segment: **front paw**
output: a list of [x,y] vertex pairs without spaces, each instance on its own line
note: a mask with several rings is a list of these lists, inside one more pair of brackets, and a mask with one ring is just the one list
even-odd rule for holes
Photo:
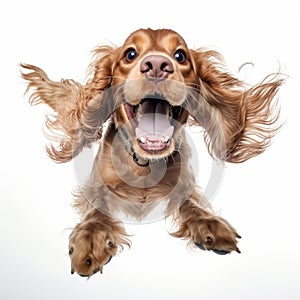
[[199,219],[189,220],[182,224],[181,225],[178,231],[172,234],[177,237],[181,237],[189,240],[191,244],[195,245],[202,250],[208,250],[220,255],[224,255],[234,251],[241,253],[237,246],[238,240],[241,237],[231,225],[224,219],[220,217],[214,216],[208,216],[204,217],[200,217]]
[[197,247],[203,250],[210,250],[219,255],[224,255],[234,251],[241,253],[237,246],[238,240],[241,237],[231,225],[224,219],[220,217],[207,217],[203,219],[200,226],[198,226],[198,229],[194,227],[192,230],[194,230],[193,239],[194,242]]
[[103,228],[103,226],[94,223],[89,225],[91,226],[79,224],[75,227],[70,237],[69,246],[69,253],[71,260],[71,273],[77,273],[83,277],[89,277],[98,272],[102,273],[104,265],[106,265],[116,254],[119,248],[122,248],[122,244],[129,244],[125,237],[118,232],[109,232],[108,228]]

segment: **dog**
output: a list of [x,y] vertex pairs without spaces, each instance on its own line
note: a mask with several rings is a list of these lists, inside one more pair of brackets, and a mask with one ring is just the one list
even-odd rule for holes
[[130,246],[129,237],[118,215],[120,211],[141,221],[160,203],[164,203],[164,216],[173,218],[177,229],[170,235],[186,240],[190,245],[222,255],[235,251],[240,253],[237,243],[240,236],[228,221],[214,213],[197,184],[190,164],[191,150],[186,137],[185,126],[201,126],[204,131],[204,139],[209,153],[214,159],[226,162],[241,163],[263,152],[279,128],[277,124],[279,113],[276,95],[283,82],[279,73],[269,74],[258,85],[250,86],[228,73],[220,53],[202,48],[194,50],[189,48],[183,38],[176,32],[166,29],[140,29],[130,34],[122,46],[103,45],[96,48],[90,68],[90,75],[85,84],[63,79],[58,82],[51,80],[43,70],[33,65],[22,64],[22,77],[28,82],[27,91],[32,90],[29,100],[32,105],[43,103],[51,107],[54,113],[45,120],[53,142],[47,149],[48,154],[55,162],[64,163],[72,160],[86,147],[91,147],[96,141],[100,141],[100,146],[94,162],[90,177],[84,185],[75,192],[74,207],[81,216],[81,220],[74,228],[69,239],[69,253],[71,260],[71,272],[88,277],[100,271],[125,245]]

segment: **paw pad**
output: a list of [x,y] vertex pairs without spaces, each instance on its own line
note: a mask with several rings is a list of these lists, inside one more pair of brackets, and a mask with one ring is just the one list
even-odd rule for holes
[[[226,250],[222,250],[213,248],[208,250],[210,251],[210,250],[219,255],[225,255],[230,253],[231,251]],[[195,245],[200,249],[205,251],[207,250],[203,244],[198,242],[195,242]],[[237,248],[236,248],[235,252],[241,253],[239,249]]]

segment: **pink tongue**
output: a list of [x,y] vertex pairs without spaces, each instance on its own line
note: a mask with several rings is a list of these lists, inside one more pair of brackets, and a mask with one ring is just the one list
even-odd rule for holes
[[169,104],[162,102],[157,103],[156,107],[154,107],[150,100],[142,103],[142,115],[140,121],[136,130],[136,136],[138,140],[142,137],[152,141],[162,141],[160,140],[166,141],[172,137],[174,129],[174,126],[171,126],[168,115],[169,115]]

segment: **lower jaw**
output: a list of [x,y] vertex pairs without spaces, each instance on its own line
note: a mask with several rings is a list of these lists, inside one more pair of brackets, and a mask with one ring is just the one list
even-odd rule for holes
[[170,142],[161,144],[153,144],[151,145],[143,143],[139,141],[138,140],[139,147],[143,149],[145,151],[150,153],[151,154],[155,154],[161,152],[165,150],[169,147]]
[[146,159],[151,160],[149,161],[163,159],[169,156],[173,153],[175,149],[174,142],[171,140],[164,148],[156,149],[152,149],[143,148],[138,141],[135,141],[133,144],[133,148],[136,154],[141,157]]

